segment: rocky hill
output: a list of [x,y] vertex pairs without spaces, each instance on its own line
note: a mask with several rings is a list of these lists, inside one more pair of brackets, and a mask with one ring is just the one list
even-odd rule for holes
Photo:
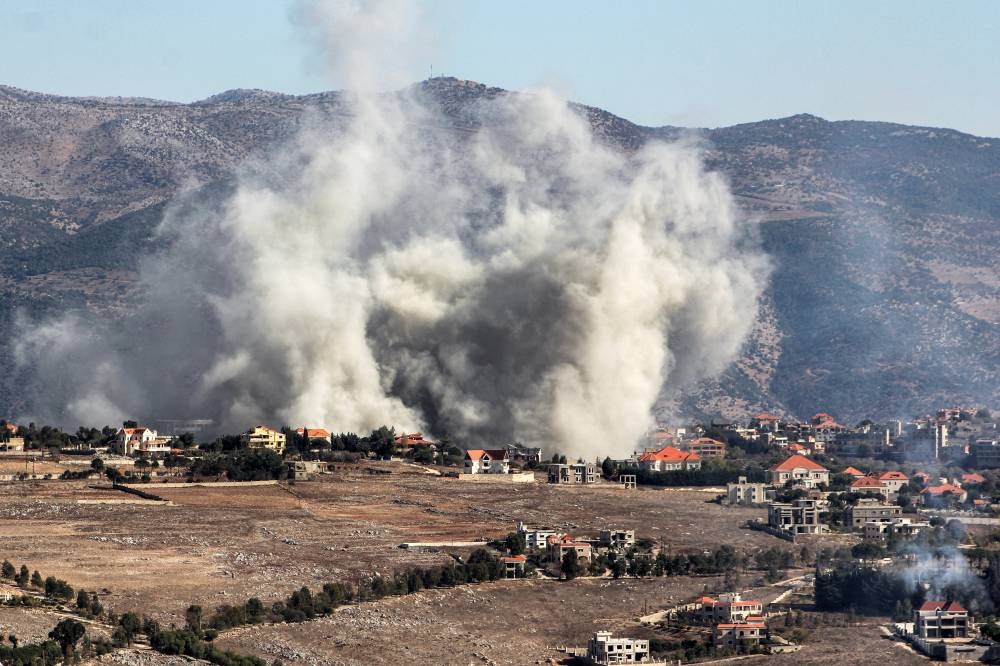
[[[821,408],[844,421],[907,415],[945,403],[1000,405],[1000,141],[945,130],[872,122],[829,122],[809,114],[712,130],[641,127],[596,108],[578,106],[600,138],[630,151],[649,140],[692,135],[705,144],[709,166],[726,174],[745,211],[761,220],[762,243],[773,258],[774,274],[757,326],[742,358],[717,379],[682,398],[665,399],[658,407],[664,415],[737,417],[764,408],[806,417]],[[280,144],[318,116],[333,121],[350,113],[341,93],[292,96],[256,90],[232,90],[189,105],[145,99],[64,98],[0,86],[0,271],[0,341],[9,339],[15,311],[36,314],[71,304],[116,314],[136,298],[135,270],[140,256],[158,242],[151,234],[167,202],[182,188],[201,187],[199,197],[218,198],[234,168]],[[435,79],[419,84],[418,93],[433,97],[445,111],[452,131],[475,130],[474,103],[506,91],[456,79]],[[18,398],[11,346],[0,342],[0,411],[17,411]]]

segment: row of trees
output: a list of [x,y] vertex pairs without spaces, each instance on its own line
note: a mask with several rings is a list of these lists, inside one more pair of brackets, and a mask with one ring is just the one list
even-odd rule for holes
[[30,572],[26,564],[22,564],[19,570],[8,560],[4,560],[0,568],[0,574],[4,578],[12,581],[23,589],[33,588],[44,593],[47,597],[64,601],[72,599],[75,590],[65,581],[48,575],[44,580],[38,571]]

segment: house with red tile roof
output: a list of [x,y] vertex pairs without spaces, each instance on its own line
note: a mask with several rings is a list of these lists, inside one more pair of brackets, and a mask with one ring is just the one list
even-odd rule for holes
[[866,476],[866,474],[854,467],[850,466],[842,470],[841,474],[847,475],[856,478],[860,478]]
[[713,646],[717,648],[735,648],[741,646],[758,644],[767,637],[767,623],[761,619],[752,622],[732,623],[720,623],[713,626],[712,636]]
[[914,613],[914,634],[925,640],[938,640],[960,638],[968,638],[972,635],[973,621],[967,610],[955,601],[945,601],[927,600]]
[[566,553],[571,550],[575,550],[577,554],[578,560],[582,565],[590,562],[593,555],[592,546],[589,542],[575,540],[571,535],[555,535],[548,538],[547,551],[550,560],[554,562],[562,562]]
[[683,470],[688,471],[700,469],[701,465],[700,457],[692,452],[686,452],[672,446],[668,446],[656,451],[647,451],[638,458],[640,468],[651,471],[672,471]]
[[171,439],[167,437],[160,437],[156,431],[145,427],[123,427],[118,431],[114,446],[120,452],[127,456],[159,456],[170,452],[171,448],[170,443]]
[[767,412],[763,412],[751,418],[751,426],[764,430],[777,430],[780,422],[779,417],[773,414]]
[[897,471],[886,471],[878,475],[878,479],[890,494],[896,494],[902,486],[908,484],[909,478],[903,472]]
[[852,492],[861,493],[869,492],[879,494],[883,496],[887,494],[886,490],[878,478],[871,476],[864,476],[853,481],[849,487]]
[[527,559],[525,555],[520,555],[500,557],[505,569],[505,578],[523,578],[525,574],[525,566]]
[[322,440],[329,444],[332,440],[331,433],[324,429],[320,428],[312,429],[314,428],[296,428],[295,433],[300,437],[307,433],[309,442],[316,440]]
[[396,436],[395,441],[395,445],[399,448],[412,448],[416,446],[427,446],[431,447],[435,446],[435,443],[424,438],[423,433],[417,432],[418,433],[404,434]]
[[791,481],[811,488],[823,484],[829,484],[829,471],[818,463],[802,455],[793,455],[774,466],[769,471],[771,485],[779,486]]
[[965,490],[957,486],[946,483],[926,487],[921,493],[921,503],[925,505],[933,505],[942,501],[947,497],[951,496],[961,503],[965,502],[968,496]]
[[464,462],[464,474],[506,474],[510,472],[509,452],[505,449],[484,450],[480,449],[471,449],[466,451]]
[[745,622],[756,616],[763,616],[765,603],[756,599],[743,600],[739,592],[721,594],[717,600],[710,597],[702,597],[696,600],[701,606],[697,613],[704,623],[729,622]]
[[979,484],[984,483],[986,479],[981,474],[973,472],[974,473],[965,473],[961,475],[960,480],[963,485],[975,485]]

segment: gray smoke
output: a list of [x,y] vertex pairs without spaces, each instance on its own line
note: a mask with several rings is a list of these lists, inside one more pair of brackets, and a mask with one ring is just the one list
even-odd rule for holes
[[367,70],[364,47],[404,29],[393,10],[349,4],[304,9],[313,31],[334,35],[356,93],[343,98],[348,119],[319,115],[292,146],[241,171],[235,191],[216,206],[185,200],[170,209],[159,228],[170,249],[142,262],[145,301],[124,319],[105,322],[72,314],[34,326],[16,344],[17,359],[34,374],[34,418],[71,424],[119,421],[123,418],[211,417],[230,432],[260,422],[363,432],[384,423],[406,430],[421,428],[472,448],[516,439],[587,457],[628,453],[651,423],[650,409],[665,385],[674,391],[723,369],[736,355],[751,327],[768,268],[720,175],[704,171],[697,144],[651,144],[629,156],[596,140],[589,125],[565,101],[546,89],[485,99],[468,110],[461,132],[422,86],[392,94],[371,93],[376,75]]

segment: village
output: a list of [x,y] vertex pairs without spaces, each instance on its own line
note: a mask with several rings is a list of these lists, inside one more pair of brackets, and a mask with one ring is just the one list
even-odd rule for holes
[[[491,521],[486,531],[456,523],[443,534],[418,535],[396,542],[395,567],[445,563],[448,573],[426,574],[424,583],[378,592],[390,596],[473,582],[573,585],[581,581],[703,580],[700,589],[659,608],[644,607],[635,620],[594,627],[585,643],[566,636],[550,659],[593,664],[698,662],[736,655],[779,657],[811,650],[808,623],[850,616],[880,618],[878,628],[909,649],[936,659],[996,659],[1000,649],[995,600],[984,592],[1000,574],[1000,475],[996,423],[987,410],[953,408],[907,422],[843,426],[823,412],[804,422],[763,413],[742,424],[720,423],[656,428],[629,457],[577,460],[520,443],[477,449],[382,427],[364,438],[322,428],[253,426],[242,433],[198,443],[199,434],[172,424],[170,436],[134,422],[67,434],[53,428],[0,423],[0,478],[25,500],[54,493],[60,484],[72,485],[76,506],[122,506],[122,510],[182,507],[197,493],[288,493],[306,507],[311,487],[323,494],[344,480],[399,490],[418,478],[424,492],[476,497],[490,513],[499,511],[495,493],[523,493],[547,486],[545,507],[562,496],[584,501],[639,506],[636,499],[676,490],[731,526],[712,541],[700,542],[692,532],[680,539],[668,516],[662,525],[651,524],[641,511],[615,520],[601,509],[585,522],[558,520],[559,510],[503,512],[510,522]],[[28,598],[56,604],[57,599],[22,575],[12,575],[3,596],[8,607],[30,606]],[[862,583],[880,591],[877,598],[853,598],[850,590]],[[87,605],[69,609],[95,622],[88,597]],[[373,586],[371,575],[346,586]],[[735,545],[743,538],[754,538],[750,551]],[[392,501],[399,507],[414,501],[404,494]],[[231,640],[223,627],[218,644]],[[81,584],[68,572],[66,585]],[[365,599],[360,590],[348,599]]]

